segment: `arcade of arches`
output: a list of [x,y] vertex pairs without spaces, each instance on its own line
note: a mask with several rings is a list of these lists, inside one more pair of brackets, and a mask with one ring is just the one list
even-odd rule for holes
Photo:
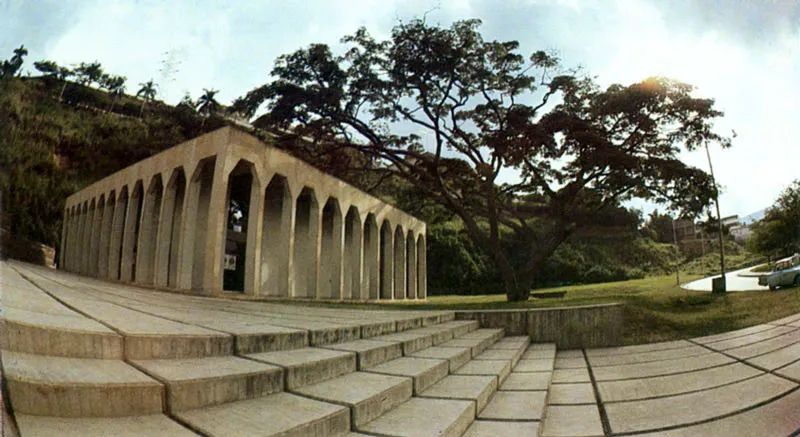
[[425,223],[237,129],[226,127],[169,149],[122,170],[70,196],[66,203],[59,264],[63,269],[85,275],[161,288],[185,289],[217,294],[224,290],[242,292],[248,295],[316,299],[373,300],[426,299]]

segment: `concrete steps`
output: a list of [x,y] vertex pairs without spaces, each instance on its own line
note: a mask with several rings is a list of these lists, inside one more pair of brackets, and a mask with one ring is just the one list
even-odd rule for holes
[[44,356],[11,351],[3,351],[3,366],[14,411],[18,413],[39,416],[70,417],[103,417],[162,414],[164,398],[163,385],[120,360],[109,360]]
[[182,411],[230,402],[255,398],[283,391],[284,385],[284,371],[279,367],[232,356],[227,357],[216,357],[170,360],[150,360],[132,361],[133,365],[164,384],[167,392],[166,407],[168,412]]

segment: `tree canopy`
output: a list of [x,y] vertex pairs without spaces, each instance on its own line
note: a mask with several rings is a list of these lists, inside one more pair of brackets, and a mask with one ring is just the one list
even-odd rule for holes
[[773,206],[766,211],[764,218],[752,226],[753,234],[748,243],[752,250],[767,256],[787,256],[793,253],[800,252],[800,178],[785,189],[778,198]]
[[[580,71],[564,71],[556,55],[539,50],[524,58],[516,41],[485,41],[479,32],[480,20],[458,21],[448,28],[433,26],[420,19],[396,24],[388,40],[377,41],[363,28],[341,40],[349,47],[343,54],[334,54],[326,44],[316,44],[279,57],[272,73],[275,79],[254,89],[236,101],[233,110],[253,115],[263,104],[268,112],[253,123],[287,138],[301,140],[329,150],[353,149],[369,157],[358,170],[399,176],[461,218],[473,243],[492,258],[499,270],[509,300],[524,300],[543,263],[571,234],[592,221],[593,216],[632,197],[653,200],[682,213],[697,213],[707,208],[714,190],[706,172],[686,165],[677,156],[681,149],[693,150],[708,141],[729,147],[729,140],[713,132],[713,121],[723,114],[714,108],[714,100],[692,97],[693,86],[658,76],[627,86],[615,84],[603,89]],[[500,230],[510,230],[516,249],[526,250],[526,263],[512,266]],[[500,183],[504,170],[518,175],[515,183]]]

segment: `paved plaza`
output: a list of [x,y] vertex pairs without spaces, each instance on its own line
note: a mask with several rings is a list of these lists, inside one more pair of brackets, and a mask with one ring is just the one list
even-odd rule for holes
[[563,350],[527,337],[505,336],[501,330],[480,328],[476,321],[461,321],[453,311],[368,311],[216,298],[162,292],[98,280],[15,262],[0,263],[2,368],[18,429],[22,436],[235,436],[515,436],[576,437],[630,435],[657,436],[794,436],[800,429],[800,314],[742,330],[687,340],[605,349]]

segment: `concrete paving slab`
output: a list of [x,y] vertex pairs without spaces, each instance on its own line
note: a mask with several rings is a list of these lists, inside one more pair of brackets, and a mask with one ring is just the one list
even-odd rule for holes
[[587,369],[557,369],[553,371],[553,377],[552,382],[553,384],[564,383],[579,383],[590,382],[590,377]]
[[522,355],[521,360],[539,360],[544,359],[555,360],[556,354],[555,350],[549,351],[551,350],[532,350],[530,348]]
[[425,358],[444,359],[449,361],[449,372],[453,373],[471,359],[471,352],[470,348],[443,347],[433,346],[414,353],[410,357]]
[[[613,433],[639,432],[690,424],[737,412],[757,405],[795,389],[798,385],[782,378],[767,374],[744,381],[708,390],[663,398],[604,404]],[[659,414],[652,414],[655,410]]]
[[522,360],[513,368],[514,372],[552,372],[554,368],[554,360],[548,359],[540,359],[536,360]]
[[772,370],[785,366],[798,360],[800,360],[800,343],[796,343],[786,347],[766,354],[747,359],[746,361],[761,368]]
[[512,392],[498,391],[489,403],[479,415],[479,419],[490,420],[529,421],[538,421],[542,419],[545,406],[547,393],[542,391],[527,391]]
[[554,364],[554,368],[561,369],[570,369],[587,368],[587,363],[584,358],[573,358],[557,357]]
[[722,351],[752,344],[778,337],[781,335],[794,331],[795,328],[779,326],[771,329],[763,330],[759,332],[726,340],[723,340],[707,344],[708,347],[715,350]]
[[694,338],[693,337],[692,342],[702,344],[709,344],[720,341],[727,340],[767,330],[774,328],[774,326],[769,324],[761,324],[737,330],[725,332],[718,334]]
[[795,436],[800,429],[800,391],[795,391],[787,395],[764,405],[747,411],[701,424],[678,428],[673,430],[644,434],[640,435],[648,437],[704,437],[713,436],[736,437],[785,437],[790,435]]
[[36,416],[17,414],[16,419],[19,426],[21,435],[27,437],[77,437],[98,436],[133,437],[147,436],[158,437],[196,437],[196,434],[162,414],[139,416],[104,418],[69,418]]
[[775,373],[782,376],[792,379],[796,382],[800,382],[800,362],[796,362],[792,364],[780,369],[776,370]]
[[282,391],[284,387],[283,368],[232,356],[230,357],[213,357],[175,360],[157,360],[131,361],[134,365],[168,385],[167,405],[170,411],[180,411],[264,396]]
[[293,350],[260,353],[248,355],[245,357],[258,361],[279,366],[285,369],[285,388],[289,390],[321,382],[345,374],[354,372],[356,368],[356,358],[355,353],[317,348],[305,348]]
[[516,422],[498,421],[476,420],[462,437],[487,437],[510,436],[539,436],[539,422]]
[[549,406],[547,409],[547,414],[542,427],[542,437],[601,437],[605,436],[597,405],[578,405],[576,406]]
[[550,386],[549,397],[549,405],[568,405],[591,404],[596,404],[596,400],[592,384],[588,383],[576,383],[574,384],[555,384]]
[[676,360],[681,360],[687,358],[709,354],[709,350],[701,346],[691,345],[690,346],[681,348],[631,354],[595,356],[587,353],[587,358],[592,367],[642,363],[655,361]]
[[284,435],[289,436],[331,436],[344,434],[350,431],[350,413],[348,408],[286,393],[278,393],[269,396],[176,413],[178,418],[207,435],[215,437],[234,436],[249,436],[253,435],[264,436]]
[[430,359],[424,358],[403,357],[375,366],[367,371],[387,375],[403,376],[412,378],[414,391],[415,396],[424,391],[428,388],[442,379],[448,374],[449,364],[447,360]]
[[524,373],[513,371],[501,385],[500,390],[505,391],[524,391],[545,390],[549,389],[552,378],[552,373],[548,372]]
[[770,322],[769,323],[773,325],[778,325],[791,324],[800,321],[800,314],[795,314]]
[[597,384],[603,402],[612,402],[642,399],[667,396],[695,391],[704,390],[747,379],[765,373],[750,366],[739,363],[734,363],[728,365],[692,372],[642,379],[601,382]]
[[516,366],[524,351],[523,349],[494,349],[491,347],[486,350],[474,358],[476,360],[509,360],[512,367]]
[[438,325],[432,325],[438,327],[450,330],[453,334],[453,338],[457,338],[475,331],[479,329],[480,325],[478,321],[472,320],[461,320],[457,321],[456,320],[450,321],[443,322]]
[[388,361],[398,358],[402,356],[402,344],[398,341],[394,342],[373,340],[369,339],[362,339],[349,342],[333,344],[323,347],[325,348],[356,353],[357,359],[357,366],[359,370],[365,370]]
[[631,379],[667,375],[699,370],[737,362],[736,360],[717,353],[711,353],[711,354],[688,358],[681,360],[673,360],[626,365],[598,367],[592,369],[595,377],[599,381]]
[[503,383],[509,375],[511,371],[510,361],[506,360],[472,360],[461,367],[453,374],[462,375],[487,375],[496,377],[500,386]]
[[430,437],[460,437],[474,420],[474,403],[467,401],[417,398],[413,398],[357,430],[361,432],[385,436]]
[[468,400],[474,402],[475,406],[475,415],[479,414],[487,404],[492,395],[497,391],[497,381],[495,377],[489,376],[472,376],[450,375],[440,381],[427,389],[418,396],[429,398]]
[[768,353],[800,342],[800,330],[797,330],[774,338],[749,345],[727,350],[726,353],[734,357],[741,359],[749,358]]
[[162,412],[164,389],[160,383],[122,361],[78,358],[50,357],[3,350],[2,359],[11,402],[15,413],[45,416],[68,417],[104,417],[157,414]]
[[356,427],[360,427],[411,398],[413,390],[412,378],[376,374],[364,372],[355,372],[317,384],[296,389],[296,393],[318,400],[347,406],[351,412],[351,424]]
[[82,358],[119,359],[123,357],[122,337],[102,324],[75,313],[62,313],[58,314],[34,312],[16,308],[3,308],[0,324],[0,345],[3,349],[42,355],[73,357]]
[[662,342],[630,346],[607,348],[587,349],[586,354],[590,357],[597,357],[617,355],[635,354],[639,354],[647,352],[653,352],[666,350],[679,349],[696,346],[692,343],[685,340],[680,340],[676,341]]

